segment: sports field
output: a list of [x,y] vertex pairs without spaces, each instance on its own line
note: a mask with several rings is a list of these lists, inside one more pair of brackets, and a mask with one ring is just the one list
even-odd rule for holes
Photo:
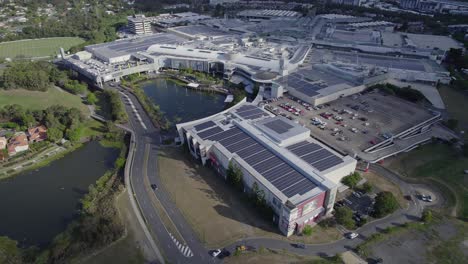
[[54,38],[35,39],[27,40],[23,40],[7,42],[0,43],[0,58],[9,58],[22,57],[33,58],[48,57],[57,55],[61,46],[65,50],[67,50],[73,46],[83,43],[84,41],[83,39],[76,37],[56,37]]
[[89,110],[86,105],[83,104],[80,97],[58,89],[54,87],[53,88],[49,88],[47,92],[34,91],[30,91],[21,89],[11,90],[0,90],[0,107],[10,104],[17,104],[29,109],[35,110],[38,109],[44,109],[52,105],[56,104],[65,106],[70,107],[75,107],[81,110],[85,115],[89,115]]

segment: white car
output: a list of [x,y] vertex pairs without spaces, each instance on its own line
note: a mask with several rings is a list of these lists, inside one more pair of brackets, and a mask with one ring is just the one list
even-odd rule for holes
[[357,233],[351,232],[346,234],[345,233],[345,237],[349,239],[353,239],[359,236]]
[[211,253],[212,258],[213,257],[217,257],[221,252],[221,249],[215,249],[217,250],[213,250]]

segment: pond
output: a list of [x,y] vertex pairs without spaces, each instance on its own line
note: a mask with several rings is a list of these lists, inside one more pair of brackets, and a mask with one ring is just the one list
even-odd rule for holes
[[161,111],[163,111],[168,119],[174,124],[195,120],[215,114],[223,110],[225,106],[225,95],[198,91],[181,86],[172,81],[160,78],[143,83],[142,88],[147,96],[156,104],[160,106]]
[[92,141],[62,158],[51,163],[47,166],[36,170],[26,172],[12,178],[0,181],[0,208],[1,212],[0,227],[0,236],[6,236],[17,241],[23,246],[46,246],[56,235],[65,230],[66,226],[76,217],[80,204],[79,200],[87,193],[88,187],[104,174],[108,170],[112,168],[115,160],[119,154],[119,150],[114,148],[106,148],[96,141]]

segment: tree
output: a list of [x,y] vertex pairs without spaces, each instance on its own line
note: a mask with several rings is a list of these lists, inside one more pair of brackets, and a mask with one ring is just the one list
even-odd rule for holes
[[56,142],[63,138],[63,133],[60,129],[52,127],[47,130],[47,136],[49,141],[52,142]]
[[71,129],[67,129],[66,132],[66,137],[72,142],[78,142],[81,138],[82,131],[81,127],[77,127],[79,128]]
[[232,160],[229,164],[227,171],[227,178],[230,183],[234,186],[240,190],[243,190],[243,174],[240,168],[232,163]]
[[91,92],[89,94],[88,92],[87,98],[87,102],[90,104],[94,104],[92,105],[96,104],[98,100],[95,94]]
[[355,188],[359,182],[360,182],[362,178],[358,172],[354,172],[347,176],[342,179],[341,182],[351,188]]
[[344,226],[348,229],[354,229],[355,227],[355,223],[353,219],[352,220],[353,214],[353,213],[351,209],[347,207],[340,207],[335,210],[335,218],[338,224],[340,224]]
[[380,218],[392,213],[397,210],[399,206],[398,202],[392,192],[385,191],[377,194],[375,201],[374,208],[374,216]]

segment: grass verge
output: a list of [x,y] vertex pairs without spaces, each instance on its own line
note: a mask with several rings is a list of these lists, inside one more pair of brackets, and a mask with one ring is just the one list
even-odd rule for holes
[[82,103],[82,99],[80,97],[61,90],[53,87],[44,92],[38,91],[31,91],[22,89],[10,90],[0,90],[0,109],[6,105],[17,104],[22,106],[26,109],[37,110],[42,110],[53,105],[60,105],[68,107],[74,107],[79,109],[85,116],[89,115],[89,110],[87,106]]
[[74,46],[84,43],[83,39],[76,37],[53,37],[55,38],[32,39],[15,41],[7,42],[0,43],[0,58],[20,58],[50,57],[58,55],[61,47],[67,50]]

